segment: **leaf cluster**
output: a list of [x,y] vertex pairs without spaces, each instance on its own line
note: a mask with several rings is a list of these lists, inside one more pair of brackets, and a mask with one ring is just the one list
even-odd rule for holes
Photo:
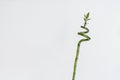
[[84,15],[84,20],[86,23],[89,19],[90,21],[89,17],[90,13],[88,11],[88,13]]

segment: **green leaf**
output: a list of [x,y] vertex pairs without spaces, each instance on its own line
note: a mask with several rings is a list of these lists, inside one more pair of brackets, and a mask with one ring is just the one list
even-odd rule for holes
[[88,19],[90,14],[89,11],[86,15],[86,19]]

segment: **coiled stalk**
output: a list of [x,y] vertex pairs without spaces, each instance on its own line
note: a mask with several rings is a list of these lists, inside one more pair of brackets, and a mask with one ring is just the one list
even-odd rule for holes
[[77,48],[76,55],[74,63],[74,68],[73,73],[72,80],[75,80],[76,72],[77,65],[79,53],[80,51],[80,44],[85,41],[89,41],[90,39],[91,38],[87,35],[85,34],[89,32],[89,29],[85,26],[87,25],[87,21],[90,20],[89,17],[89,12],[85,15],[84,16],[84,25],[80,27],[82,28],[86,30],[87,31],[79,32],[78,31],[78,35],[80,35],[86,38],[80,40],[78,43]]

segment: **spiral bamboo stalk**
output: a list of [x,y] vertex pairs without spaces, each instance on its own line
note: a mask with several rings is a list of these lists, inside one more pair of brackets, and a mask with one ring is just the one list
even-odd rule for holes
[[87,35],[85,34],[89,32],[89,29],[85,26],[87,25],[87,21],[90,20],[89,17],[89,12],[85,15],[84,16],[84,25],[80,27],[82,28],[86,30],[87,31],[79,32],[78,31],[78,35],[80,35],[84,37],[84,39],[81,39],[78,43],[77,48],[76,55],[74,63],[74,67],[73,72],[72,80],[75,80],[76,72],[77,64],[80,50],[80,44],[85,41],[89,41],[90,39],[91,38]]

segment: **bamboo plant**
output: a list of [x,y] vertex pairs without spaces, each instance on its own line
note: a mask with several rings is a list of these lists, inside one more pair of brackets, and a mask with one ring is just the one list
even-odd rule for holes
[[84,39],[79,40],[77,46],[76,56],[74,62],[74,66],[73,71],[72,80],[75,80],[76,72],[77,65],[78,59],[80,52],[80,47],[82,42],[89,41],[90,39],[91,38],[87,35],[85,34],[89,32],[89,29],[85,26],[87,26],[87,22],[90,20],[89,17],[90,13],[88,11],[88,13],[84,15],[84,25],[83,25],[80,27],[86,30],[87,31],[79,32],[78,31],[78,35],[80,35],[84,37]]

